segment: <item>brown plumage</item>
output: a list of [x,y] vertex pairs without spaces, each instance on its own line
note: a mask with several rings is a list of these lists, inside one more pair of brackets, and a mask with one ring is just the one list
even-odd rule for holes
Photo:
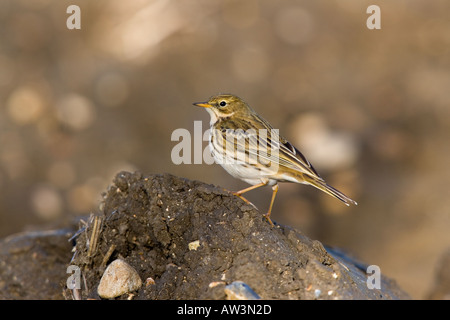
[[291,182],[311,185],[324,192],[340,200],[348,205],[357,203],[341,192],[327,184],[302,153],[283,137],[264,119],[260,116],[246,103],[238,97],[233,95],[219,95],[211,97],[208,102],[194,103],[194,105],[206,108],[211,117],[211,132],[209,146],[216,162],[222,165],[224,169],[234,177],[239,178],[253,186],[234,193],[245,200],[241,195],[246,192],[265,185],[271,185],[273,190],[271,203],[266,217],[271,224],[270,215],[278,187],[277,182]]

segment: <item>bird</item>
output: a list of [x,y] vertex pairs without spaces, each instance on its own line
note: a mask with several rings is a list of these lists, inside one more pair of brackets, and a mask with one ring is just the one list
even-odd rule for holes
[[211,97],[208,101],[192,103],[193,105],[205,108],[210,116],[209,149],[216,163],[220,164],[230,175],[247,183],[252,186],[233,193],[247,203],[251,203],[241,195],[262,186],[272,186],[272,196],[268,211],[264,216],[273,227],[274,225],[270,217],[277,192],[279,182],[289,182],[310,185],[338,199],[348,206],[358,204],[353,200],[340,191],[331,186],[321,177],[313,166],[295,146],[279,134],[279,130],[274,128],[268,121],[263,118],[244,101],[236,95],[228,94],[220,94]]

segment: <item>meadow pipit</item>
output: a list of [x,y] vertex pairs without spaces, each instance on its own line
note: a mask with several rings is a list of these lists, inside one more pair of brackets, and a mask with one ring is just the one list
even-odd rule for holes
[[216,163],[221,164],[224,169],[234,177],[243,180],[253,186],[232,193],[249,203],[241,194],[262,186],[271,185],[273,191],[269,209],[265,216],[272,226],[270,216],[276,194],[278,190],[278,182],[291,182],[311,185],[349,205],[357,203],[341,192],[327,184],[319,175],[310,162],[288,141],[278,134],[278,130],[274,129],[267,121],[260,116],[246,103],[237,96],[225,94],[211,97],[207,102],[194,103],[194,105],[206,108],[211,117],[209,146]]

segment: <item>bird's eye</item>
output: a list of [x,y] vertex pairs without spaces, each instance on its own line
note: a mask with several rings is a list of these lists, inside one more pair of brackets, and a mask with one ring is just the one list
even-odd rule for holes
[[227,102],[226,104],[226,101],[222,101],[218,104],[222,107],[226,106]]

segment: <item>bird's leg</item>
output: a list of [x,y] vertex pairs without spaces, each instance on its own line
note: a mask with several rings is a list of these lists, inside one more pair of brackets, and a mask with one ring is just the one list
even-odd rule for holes
[[273,222],[271,221],[270,216],[272,209],[275,198],[278,191],[278,184],[275,184],[272,188],[273,191],[271,201],[268,212],[265,216],[269,223],[273,226],[274,226]]
[[236,192],[233,192],[234,195],[238,196],[242,195],[242,194],[252,190],[268,184],[268,181],[265,181],[260,183],[249,187]]
[[[247,203],[251,205],[256,208],[252,203],[242,196],[242,194],[260,187],[265,186],[267,185],[269,181],[268,180],[252,186],[236,192],[233,192],[233,195],[237,196]],[[265,217],[272,227],[274,227],[274,225],[271,219],[270,220],[270,216],[275,198],[276,195],[278,191],[278,184],[275,184],[272,188],[273,191],[270,205],[268,213],[264,215]]]
[[268,181],[266,181],[241,190],[236,192],[232,192],[233,194],[234,195],[238,197],[244,201],[248,204],[250,204],[254,206],[255,207],[253,204],[244,197],[243,198],[242,194],[257,188],[264,186],[268,184]]

